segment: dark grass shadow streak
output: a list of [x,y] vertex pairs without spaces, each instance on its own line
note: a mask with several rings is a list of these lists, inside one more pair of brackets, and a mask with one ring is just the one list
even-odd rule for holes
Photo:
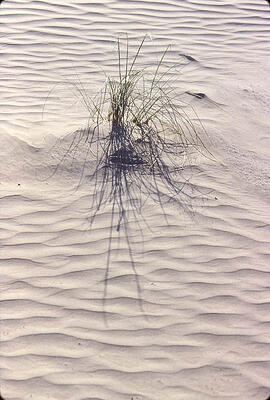
[[[109,226],[109,238],[105,274],[104,278],[103,307],[104,317],[106,324],[106,303],[108,292],[109,273],[111,264],[113,240],[117,234],[119,240],[121,231],[123,231],[128,251],[129,259],[135,279],[140,310],[147,319],[143,306],[142,293],[139,276],[137,272],[129,227],[132,218],[137,226],[142,238],[143,234],[142,223],[151,230],[143,213],[143,206],[150,199],[159,204],[165,223],[168,224],[165,207],[169,203],[173,202],[186,210],[190,210],[193,196],[185,190],[186,185],[191,185],[188,178],[183,178],[183,173],[189,157],[187,156],[189,149],[184,147],[183,143],[178,143],[173,140],[166,140],[148,127],[144,127],[143,139],[138,139],[133,126],[113,123],[109,134],[103,136],[98,127],[92,131],[85,131],[85,138],[79,137],[73,150],[77,152],[81,142],[87,145],[97,161],[96,167],[93,172],[87,176],[88,182],[92,182],[94,187],[94,193],[91,204],[92,215],[89,219],[91,229],[97,216],[103,207],[110,205],[111,214]],[[79,186],[84,172],[85,162],[84,162]],[[181,175],[181,180],[176,179]]]

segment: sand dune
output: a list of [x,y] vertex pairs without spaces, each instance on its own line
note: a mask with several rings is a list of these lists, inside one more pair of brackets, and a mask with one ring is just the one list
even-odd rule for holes
[[[9,0],[0,5],[1,48],[4,63],[0,66],[1,110],[0,125],[0,190],[1,340],[0,353],[1,394],[5,400],[99,400],[226,400],[266,400],[270,393],[270,298],[269,243],[270,239],[269,188],[269,58],[269,7],[266,1],[171,1],[167,3],[152,1],[105,1],[99,4],[83,0],[70,2],[18,1]],[[147,193],[138,193],[145,201],[140,213],[130,210],[127,226],[118,233],[111,221],[111,203],[103,204],[91,225],[93,197],[99,195],[88,178],[97,161],[89,156],[81,174],[87,152],[83,144],[75,155],[65,157],[70,141],[86,123],[87,115],[77,100],[72,86],[62,85],[48,95],[54,84],[62,80],[76,81],[79,75],[86,88],[94,91],[103,80],[102,67],[107,72],[114,70],[113,55],[115,37],[128,30],[132,49],[147,31],[153,37],[148,41],[141,62],[154,63],[166,45],[171,44],[168,64],[178,63],[174,77],[176,90],[195,109],[207,131],[206,144],[216,159],[199,156],[180,173],[191,180],[181,198],[167,204],[163,188],[164,209],[154,196],[147,198]]]

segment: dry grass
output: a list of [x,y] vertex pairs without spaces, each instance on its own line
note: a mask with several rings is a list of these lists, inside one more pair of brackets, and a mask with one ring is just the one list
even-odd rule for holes
[[191,152],[206,153],[206,149],[194,125],[185,111],[185,104],[181,103],[170,84],[168,70],[162,68],[168,49],[164,51],[152,74],[145,69],[137,67],[137,60],[142,51],[146,36],[141,42],[134,56],[130,57],[128,39],[123,44],[119,39],[117,44],[118,66],[118,74],[115,78],[107,77],[104,87],[94,99],[89,97],[80,82],[75,86],[80,98],[89,113],[89,128],[77,132],[64,157],[80,152],[80,148],[84,147],[84,161],[80,177],[84,176],[84,171],[88,158],[95,160],[96,164],[93,172],[88,175],[88,181],[94,185],[94,194],[92,198],[90,223],[91,227],[102,207],[110,207],[111,214],[108,251],[105,277],[104,302],[107,297],[107,283],[111,261],[111,253],[114,231],[120,237],[121,227],[127,244],[131,264],[137,283],[137,290],[140,298],[140,285],[133,254],[133,247],[129,232],[129,224],[131,219],[136,222],[143,236],[142,224],[147,222],[142,213],[143,204],[149,197],[159,203],[164,217],[166,203],[173,201],[182,207],[189,203],[190,195],[184,189],[189,181],[182,176]]

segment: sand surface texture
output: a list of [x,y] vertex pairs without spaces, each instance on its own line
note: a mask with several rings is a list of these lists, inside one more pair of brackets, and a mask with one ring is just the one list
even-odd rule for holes
[[[270,176],[269,149],[270,63],[269,59],[270,9],[266,0],[152,1],[106,1],[95,3],[86,0],[62,1],[21,1],[7,0],[0,4],[1,63],[0,68],[0,184],[1,345],[0,350],[1,394],[5,400],[243,400],[266,400],[270,393],[270,224],[269,202]],[[127,31],[132,52],[144,34],[149,34],[140,63],[152,66],[169,43],[168,66],[175,65],[171,73],[176,91],[197,113],[207,132],[205,142],[215,158],[191,157],[178,179],[189,179],[183,193],[173,202],[168,203],[161,184],[159,200],[139,191],[134,201],[143,200],[144,207],[133,213],[132,203],[125,199],[129,222],[117,233],[111,204],[103,204],[91,226],[93,198],[99,195],[99,186],[95,187],[88,178],[96,163],[95,158],[88,157],[81,177],[86,153],[84,145],[70,157],[63,158],[75,131],[87,125],[87,116],[70,82],[81,81],[86,89],[94,92],[104,80],[103,69],[107,74],[115,70],[115,39]],[[206,96],[194,96],[189,93],[202,93]],[[61,167],[53,174],[60,159]]]

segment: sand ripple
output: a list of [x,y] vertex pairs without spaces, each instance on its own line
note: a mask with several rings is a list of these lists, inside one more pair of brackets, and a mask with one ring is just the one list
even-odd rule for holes
[[[270,395],[270,354],[269,187],[269,92],[267,87],[268,65],[265,60],[269,50],[269,7],[266,1],[163,1],[142,0],[90,2],[85,0],[71,2],[8,0],[1,3],[0,29],[2,60],[0,68],[0,157],[0,191],[1,345],[0,352],[2,391],[5,400],[187,400],[264,400]],[[184,207],[172,203],[163,212],[158,204],[149,201],[143,209],[143,215],[131,216],[129,228],[130,249],[124,233],[110,233],[110,207],[103,207],[90,230],[90,207],[93,189],[85,178],[76,191],[72,190],[78,179],[81,159],[72,169],[70,165],[46,179],[65,151],[63,142],[51,151],[53,136],[75,131],[85,124],[87,116],[77,100],[72,87],[60,86],[47,97],[53,86],[62,80],[76,82],[79,76],[85,87],[94,90],[104,78],[101,70],[114,71],[115,38],[127,30],[132,50],[145,32],[153,35],[147,42],[143,63],[153,64],[167,45],[172,44],[168,57],[168,66],[177,64],[175,87],[198,112],[209,134],[209,148],[216,151],[217,161],[198,160],[198,166],[192,170],[193,201]],[[108,247],[112,254],[106,278]],[[202,100],[189,93],[204,93]],[[136,270],[131,262],[131,254],[134,258]]]

